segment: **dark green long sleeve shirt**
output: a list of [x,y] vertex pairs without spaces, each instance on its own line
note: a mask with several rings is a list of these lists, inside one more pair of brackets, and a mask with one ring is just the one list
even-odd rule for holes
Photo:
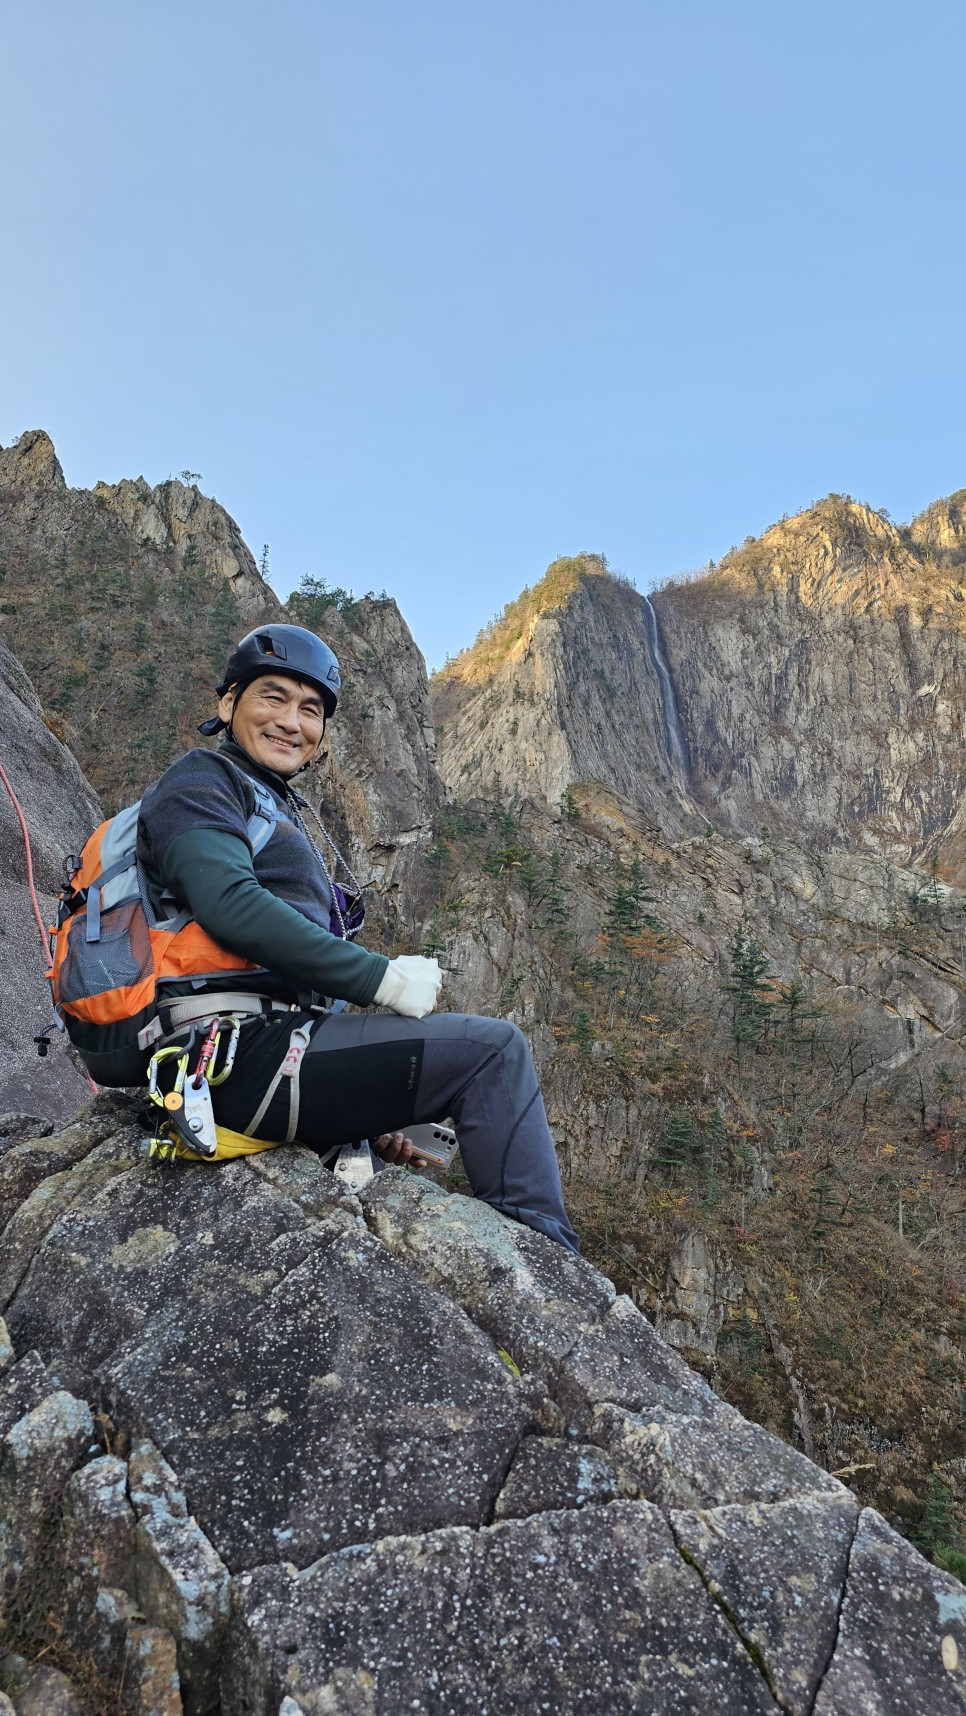
[[170,890],[220,946],[266,968],[274,980],[272,990],[307,991],[364,1005],[372,1001],[387,966],[387,958],[333,935],[328,928],[332,891],[311,844],[293,822],[283,815],[263,848],[254,857],[246,829],[256,801],[247,775],[256,774],[285,809],[284,784],[233,747],[215,752],[195,749],[172,765],[142,800],[139,851],[156,905],[164,888]]

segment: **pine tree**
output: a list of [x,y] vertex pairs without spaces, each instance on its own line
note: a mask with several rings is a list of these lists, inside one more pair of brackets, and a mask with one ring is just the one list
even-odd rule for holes
[[693,1118],[685,1108],[675,1107],[666,1119],[661,1139],[656,1152],[656,1160],[672,1179],[677,1179],[690,1160],[695,1150],[696,1136]]
[[732,1345],[737,1348],[743,1360],[753,1360],[762,1347],[763,1338],[759,1329],[752,1320],[746,1308],[742,1308],[740,1315],[728,1330],[725,1339],[728,1345]]
[[657,920],[644,909],[653,902],[653,896],[648,893],[639,859],[635,858],[626,870],[618,861],[615,871],[615,880],[602,927],[604,936],[615,955],[626,949],[628,941],[638,935],[645,926],[657,931]]
[[746,1045],[759,1046],[763,1040],[775,1007],[774,990],[769,961],[756,941],[738,927],[732,940],[729,978],[722,986],[724,992],[732,997],[732,1035],[740,1056],[741,1048]]
[[585,1009],[578,1009],[574,1015],[569,1035],[569,1041],[583,1053],[589,1053],[594,1041],[594,1032],[593,1023],[589,1012]]
[[913,1535],[917,1548],[934,1560],[937,1551],[947,1546],[955,1531],[952,1491],[935,1472],[924,1503],[920,1522]]
[[564,878],[563,860],[559,849],[554,849],[549,855],[543,887],[541,904],[543,916],[550,933],[551,940],[555,946],[563,940],[570,923],[570,889]]

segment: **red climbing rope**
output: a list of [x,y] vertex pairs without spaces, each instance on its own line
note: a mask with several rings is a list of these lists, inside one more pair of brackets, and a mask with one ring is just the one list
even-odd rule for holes
[[[51,948],[35,885],[28,827],[22,808],[9,778],[1,762],[0,764],[0,779],[8,792],[21,828],[25,850],[27,877],[34,915],[44,950],[45,969],[51,959]],[[98,1094],[98,1087],[85,1068],[85,1074],[93,1091]]]
[[51,949],[36,890],[34,879],[28,828],[22,808],[7,774],[0,763],[0,778],[7,790],[19,821],[23,836],[26,858],[27,876],[34,914],[44,949],[45,961],[49,963],[51,956]]

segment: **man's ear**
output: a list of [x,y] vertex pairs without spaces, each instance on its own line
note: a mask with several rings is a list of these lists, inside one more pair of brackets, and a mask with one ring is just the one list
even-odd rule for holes
[[219,716],[226,726],[230,725],[231,720],[237,699],[237,686],[231,686],[219,700],[218,709]]

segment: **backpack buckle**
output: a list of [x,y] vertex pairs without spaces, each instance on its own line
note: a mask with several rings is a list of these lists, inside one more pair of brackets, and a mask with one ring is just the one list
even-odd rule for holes
[[137,1033],[137,1047],[143,1051],[150,1049],[164,1034],[160,1017],[156,1015]]

